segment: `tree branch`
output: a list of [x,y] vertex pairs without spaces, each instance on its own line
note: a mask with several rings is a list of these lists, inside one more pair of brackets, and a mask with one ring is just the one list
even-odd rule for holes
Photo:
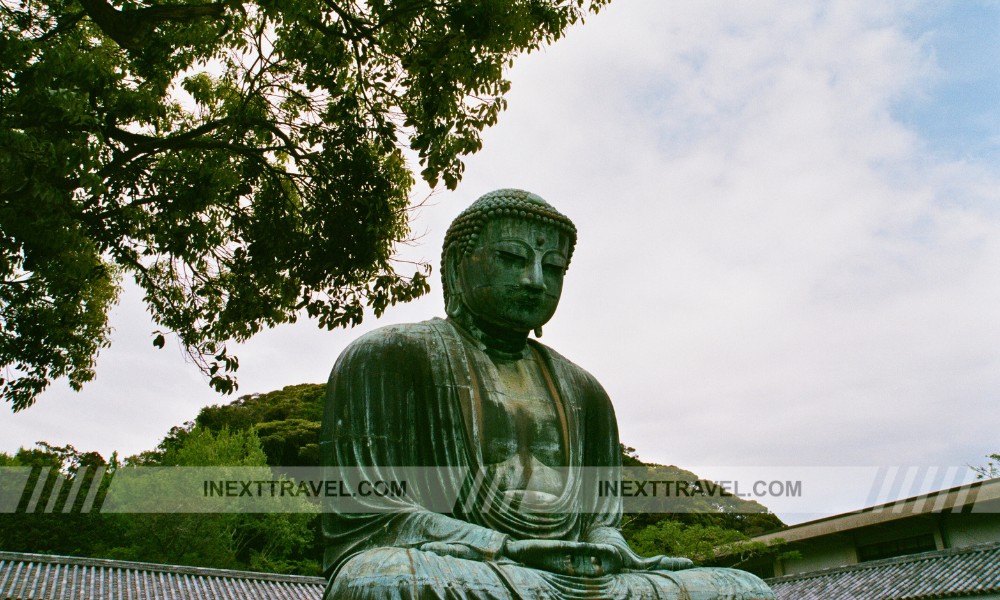
[[129,15],[133,14],[140,19],[156,22],[168,21],[177,22],[184,22],[193,20],[203,17],[221,17],[230,3],[222,3],[215,3],[191,5],[161,5],[138,9]]
[[221,17],[229,4],[225,2],[204,4],[182,5],[161,5],[126,11],[118,11],[106,0],[79,0],[84,10],[94,23],[98,25],[105,34],[126,50],[140,50],[146,43],[146,39],[157,24],[167,21],[174,22],[185,22],[204,17]]
[[37,41],[42,42],[46,41],[62,33],[72,27],[84,17],[86,13],[82,12],[66,15],[65,14],[64,18],[59,20],[56,27],[46,32],[37,39]]
[[346,11],[333,0],[322,0],[324,5],[328,7],[339,16],[345,25],[345,29],[353,29],[358,35],[354,39],[361,37],[371,37],[374,32],[371,22],[353,15]]
[[114,125],[109,125],[104,129],[107,137],[123,142],[137,149],[148,150],[174,149],[184,147],[186,143],[228,124],[229,119],[224,118],[215,121],[211,121],[191,130],[172,136],[162,138],[129,132]]

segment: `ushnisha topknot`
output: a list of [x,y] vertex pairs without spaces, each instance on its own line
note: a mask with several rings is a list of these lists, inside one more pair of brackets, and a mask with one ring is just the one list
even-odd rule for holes
[[454,256],[457,260],[474,249],[481,231],[487,220],[497,218],[515,218],[535,220],[555,227],[567,235],[570,241],[567,263],[571,260],[577,237],[576,227],[570,219],[558,211],[539,196],[523,190],[513,189],[500,189],[484,194],[461,213],[451,224],[446,234],[442,254],[442,268],[443,292],[447,304],[451,295],[447,279],[447,264],[449,253],[453,247],[458,251]]

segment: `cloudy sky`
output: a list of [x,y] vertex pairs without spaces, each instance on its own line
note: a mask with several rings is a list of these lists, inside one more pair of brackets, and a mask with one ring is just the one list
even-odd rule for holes
[[[340,350],[362,332],[387,323],[421,320],[444,313],[436,273],[441,241],[449,221],[480,194],[499,187],[528,188],[575,220],[581,234],[560,307],[542,340],[596,375],[616,404],[622,440],[646,459],[714,473],[717,467],[964,466],[1000,449],[1000,44],[1000,4],[983,2],[702,2],[618,0],[552,47],[522,58],[513,69],[509,109],[486,135],[484,150],[467,161],[466,176],[456,192],[436,192],[413,220],[418,241],[400,249],[401,257],[434,262],[436,287],[430,295],[351,331],[324,332],[305,322],[263,333],[241,348],[240,394],[261,393],[301,382],[324,382]],[[154,447],[171,426],[193,419],[201,407],[234,399],[216,395],[174,344],[157,351],[140,297],[130,288],[113,314],[113,347],[101,353],[97,379],[78,394],[59,381],[28,411],[0,414],[0,451],[39,441],[125,455]]]

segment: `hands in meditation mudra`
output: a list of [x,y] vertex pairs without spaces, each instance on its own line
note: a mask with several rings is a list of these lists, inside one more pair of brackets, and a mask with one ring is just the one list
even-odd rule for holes
[[520,190],[499,190],[482,196],[453,222],[446,235],[442,263],[447,318],[381,328],[358,339],[342,353],[330,377],[322,437],[323,463],[334,480],[349,470],[371,480],[394,481],[405,469],[420,468],[443,487],[456,489],[459,498],[450,512],[433,512],[419,499],[367,498],[373,512],[328,510],[325,515],[327,599],[397,599],[728,598],[745,600],[774,597],[764,583],[751,574],[731,569],[693,568],[689,559],[660,556],[644,558],[634,554],[619,532],[621,498],[596,495],[592,479],[620,479],[621,458],[616,419],[608,395],[590,374],[532,338],[555,312],[577,236],[574,224],[539,197]]

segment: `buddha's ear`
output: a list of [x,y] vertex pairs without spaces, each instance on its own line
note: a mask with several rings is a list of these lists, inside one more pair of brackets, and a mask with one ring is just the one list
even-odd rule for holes
[[453,244],[448,248],[444,268],[444,276],[447,283],[448,293],[448,297],[446,300],[446,314],[453,319],[458,317],[462,314],[464,307],[464,303],[462,291],[463,288],[460,273],[460,264],[463,253],[459,249],[458,244]]

